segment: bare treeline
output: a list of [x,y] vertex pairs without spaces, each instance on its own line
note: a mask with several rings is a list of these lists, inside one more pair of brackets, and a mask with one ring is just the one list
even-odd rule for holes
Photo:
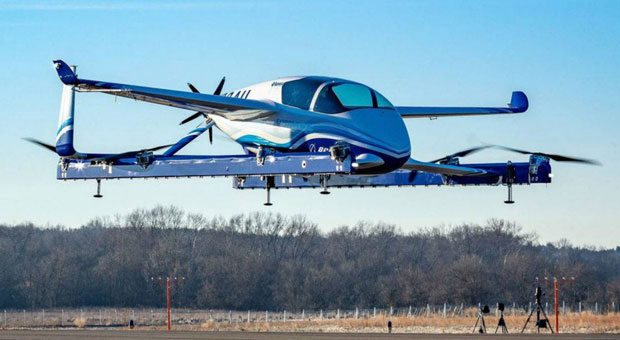
[[393,225],[361,223],[354,226],[343,226],[327,233],[321,232],[318,225],[301,216],[285,217],[280,215],[255,213],[224,219],[186,213],[175,207],[157,207],[151,210],[137,210],[127,216],[112,218],[96,218],[81,228],[39,227],[30,224],[10,226],[0,225],[0,308],[35,308],[101,306],[161,306],[164,286],[150,277],[187,277],[183,283],[173,285],[174,305],[199,308],[254,309],[344,308],[378,306],[399,306],[449,303],[466,305],[502,301],[525,303],[532,300],[535,277],[554,276],[575,277],[574,283],[564,285],[562,292],[565,301],[618,301],[620,297],[620,251],[573,247],[566,241],[543,245],[538,243],[535,234],[524,233],[516,224],[502,220],[489,220],[484,226],[467,224],[451,228],[434,228],[404,233]]

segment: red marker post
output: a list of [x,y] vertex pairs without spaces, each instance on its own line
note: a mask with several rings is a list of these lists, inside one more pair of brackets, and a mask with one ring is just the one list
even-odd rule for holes
[[[173,280],[177,282],[185,281],[185,277],[179,277],[181,278],[176,277],[172,278],[171,277],[167,277],[165,278],[166,282],[166,293],[167,315],[167,331],[171,331],[171,281]],[[160,277],[156,278],[152,277],[151,276],[151,281],[157,281],[162,282],[164,278]]]
[[[558,278],[553,276],[554,301],[555,317],[555,329],[556,333],[559,333],[559,280],[568,281],[574,282],[575,278],[573,277],[565,278],[567,277]],[[544,277],[544,281],[548,282],[550,278]]]
[[554,277],[554,299],[555,319],[555,323],[556,333],[559,333],[559,313],[558,302],[559,296],[558,279]]
[[[166,290],[167,310],[167,331],[170,331],[171,327],[170,312],[170,279],[168,276],[166,279]],[[556,312],[556,316],[557,318],[557,314]]]

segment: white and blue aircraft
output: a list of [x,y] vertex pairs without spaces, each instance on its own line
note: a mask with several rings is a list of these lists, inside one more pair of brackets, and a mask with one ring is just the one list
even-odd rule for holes
[[[395,106],[377,91],[365,85],[344,79],[316,76],[304,76],[280,78],[222,93],[225,77],[221,81],[213,94],[200,93],[194,86],[188,83],[191,92],[154,88],[78,78],[73,67],[60,60],[55,60],[54,65],[64,86],[56,145],[52,146],[33,139],[29,140],[56,152],[61,156],[58,179],[77,179],[88,178],[100,180],[110,178],[210,176],[236,176],[236,188],[243,188],[247,178],[254,177],[263,182],[252,184],[251,188],[314,187],[311,177],[317,176],[325,194],[328,186],[352,186],[454,184],[511,184],[550,182],[551,174],[549,160],[595,163],[589,160],[509,148],[505,149],[531,155],[529,163],[498,163],[471,165],[459,165],[459,158],[491,146],[471,148],[430,162],[419,161],[411,157],[411,146],[404,119],[411,118],[507,114],[523,113],[528,109],[528,100],[524,92],[514,91],[508,107],[433,107]],[[73,97],[75,92],[99,92],[194,111],[182,124],[197,118],[203,119],[201,125],[175,144],[117,154],[94,154],[78,152],[73,148]],[[214,126],[242,146],[246,155],[218,156],[176,156],[177,152],[207,130],[211,141]],[[327,154],[331,161],[314,169],[295,166],[290,170],[282,157],[301,157],[304,164]],[[266,159],[272,161],[269,170],[249,168],[230,170],[233,163],[248,159],[255,156],[257,166],[264,166]],[[205,159],[226,163],[227,171],[206,169]],[[418,173],[432,174],[423,181],[414,182]],[[288,175],[289,179],[277,185],[273,177]],[[153,155],[153,151],[168,148],[162,155]],[[401,176],[396,179],[387,179],[389,174]],[[194,170],[187,170],[188,162],[195,166]],[[112,167],[125,170],[112,173]],[[183,166],[173,166],[184,161]]]

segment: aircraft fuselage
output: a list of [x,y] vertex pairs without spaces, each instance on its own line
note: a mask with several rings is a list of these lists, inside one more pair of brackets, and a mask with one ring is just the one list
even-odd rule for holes
[[[320,103],[319,93],[325,85],[320,85],[310,90],[308,110],[283,103],[281,87],[288,81],[305,78],[285,78],[259,84],[230,92],[224,95],[259,100],[269,100],[275,102],[278,108],[276,112],[251,119],[238,119],[216,115],[209,115],[219,129],[250,152],[256,152],[258,146],[272,148],[281,152],[328,152],[331,147],[338,143],[347,145],[355,160],[356,173],[385,173],[401,167],[410,157],[410,145],[408,132],[401,116],[393,107],[364,107],[348,109],[342,112],[328,113],[318,111]],[[358,84],[336,79],[324,79],[323,84]]]

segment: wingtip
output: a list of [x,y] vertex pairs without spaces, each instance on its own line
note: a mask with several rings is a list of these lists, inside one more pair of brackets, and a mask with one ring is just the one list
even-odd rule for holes
[[512,94],[511,101],[509,105],[511,109],[518,113],[523,112],[525,112],[529,107],[529,102],[528,98],[524,92],[520,91],[513,91]]

